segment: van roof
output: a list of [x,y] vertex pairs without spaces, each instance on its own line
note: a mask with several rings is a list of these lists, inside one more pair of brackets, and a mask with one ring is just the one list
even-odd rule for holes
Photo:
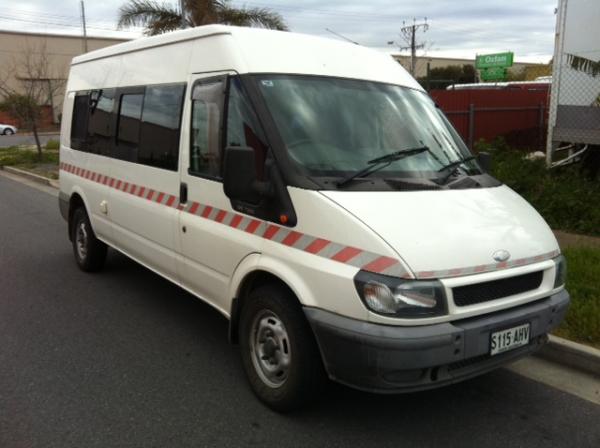
[[203,39],[219,39],[224,42],[219,46],[219,51],[212,52],[211,57],[218,58],[223,57],[222,51],[235,53],[240,63],[238,67],[227,67],[240,73],[279,73],[308,74],[370,80],[400,85],[422,90],[421,86],[410,76],[402,66],[386,53],[338,40],[303,34],[254,28],[219,25],[206,25],[138,39],[96,50],[73,58],[72,65],[77,65],[102,59]]

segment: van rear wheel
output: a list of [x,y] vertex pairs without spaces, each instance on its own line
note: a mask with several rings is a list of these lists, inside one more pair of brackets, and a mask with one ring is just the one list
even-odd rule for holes
[[291,292],[282,286],[271,284],[257,288],[249,294],[241,311],[240,320],[240,345],[243,364],[252,389],[259,399],[272,409],[282,412],[290,411],[298,408],[314,398],[324,383],[325,376],[319,352],[313,334],[298,302]]
[[72,233],[71,237],[75,259],[80,269],[86,272],[92,272],[99,271],[103,266],[106,258],[107,250],[106,244],[96,238],[91,226],[87,213],[83,207],[79,207],[73,212],[72,219]]

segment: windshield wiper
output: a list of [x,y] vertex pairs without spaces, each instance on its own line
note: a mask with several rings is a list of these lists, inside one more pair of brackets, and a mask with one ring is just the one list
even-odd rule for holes
[[445,184],[451,176],[455,173],[459,166],[467,162],[476,158],[475,156],[471,155],[464,158],[450,163],[444,166],[437,171],[442,173],[442,171],[449,170],[448,174],[441,178],[441,184]]
[[337,187],[341,187],[355,179],[361,177],[365,177],[388,166],[393,162],[409,156],[415,155],[430,150],[427,146],[413,148],[396,151],[391,153],[368,161],[366,167],[341,180],[337,183]]

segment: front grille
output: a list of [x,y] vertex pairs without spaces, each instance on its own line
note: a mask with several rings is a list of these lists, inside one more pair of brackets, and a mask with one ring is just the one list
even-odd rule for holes
[[538,271],[530,273],[512,277],[469,285],[461,286],[453,288],[454,303],[458,306],[466,306],[498,299],[533,290],[539,287],[543,278],[543,271]]

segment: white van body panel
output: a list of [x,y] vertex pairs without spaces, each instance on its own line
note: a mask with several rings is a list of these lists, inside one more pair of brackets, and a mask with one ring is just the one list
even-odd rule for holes
[[[188,204],[196,202],[229,213],[234,212],[220,182],[189,175],[190,91],[195,80],[221,74],[250,73],[287,73],[330,76],[389,83],[422,90],[416,81],[388,55],[343,42],[304,35],[266,30],[211,25],[133,41],[95,51],[74,58],[67,87],[61,143],[61,161],[130,184],[156,190],[174,198],[169,204],[150,201],[131,193],[80,177],[70,172],[61,171],[61,190],[69,195],[76,191],[83,198],[98,237],[197,295],[227,315],[240,282],[252,269],[270,272],[289,285],[304,305],[329,310],[349,317],[395,325],[415,325],[415,321],[381,316],[367,311],[357,293],[352,279],[361,267],[310,253],[186,212],[179,200],[179,182],[187,183],[189,192]],[[499,249],[509,250],[513,258],[528,257],[557,250],[556,240],[541,218],[523,199],[506,187],[463,190],[407,192],[376,192],[312,191],[289,187],[289,193],[299,222],[292,231],[395,260],[405,278],[418,278],[420,272],[445,270],[490,263],[492,254]],[[109,87],[121,87],[187,82],[181,126],[179,173],[69,149],[69,141],[74,92]],[[428,319],[420,319],[417,324],[445,321],[513,305],[519,301],[535,300],[539,293],[457,309],[450,306],[449,315]],[[512,275],[528,267],[519,268],[444,280],[445,284],[461,284]],[[552,270],[552,262],[534,268]],[[108,213],[103,213],[100,204],[107,201]],[[547,292],[545,282],[538,293]]]
[[401,192],[360,192],[326,191],[322,194],[355,215],[384,239],[401,255],[418,277],[420,272],[452,270],[490,264],[494,262],[492,255],[499,250],[509,251],[512,260],[531,257],[557,250],[558,245],[552,231],[533,207],[508,187],[503,185],[495,188],[435,191]]
[[[95,78],[100,85],[130,85],[135,83],[166,82],[187,72],[188,66],[182,67],[188,58],[190,73],[204,73],[212,71],[233,70],[239,73],[286,73],[333,76],[395,84],[422,90],[421,86],[409,75],[407,71],[390,56],[361,46],[340,41],[301,34],[251,28],[216,25],[187,29],[124,43],[87,53],[73,59],[73,68],[91,61],[100,62],[102,68]],[[118,60],[126,61],[127,66],[118,70]],[[159,61],[152,61],[153,54],[159,55]],[[119,84],[110,83],[114,78]],[[126,54],[128,58],[120,58]],[[121,76],[126,73],[131,76]]]
[[[318,345],[325,370],[332,379],[363,389],[381,391],[420,390],[454,382],[500,366],[493,356],[494,334],[527,327],[527,346],[514,346],[513,357],[536,351],[563,317],[570,298],[563,285],[564,264],[554,236],[539,214],[513,191],[482,174],[481,188],[454,189],[448,184],[429,191],[358,191],[342,186],[332,191],[316,189],[318,178],[303,184],[285,161],[286,148],[266,100],[253,88],[253,78],[242,74],[323,76],[385,83],[409,88],[396,90],[422,97],[418,83],[389,55],[340,41],[277,31],[210,25],[127,42],[73,58],[62,114],[59,207],[64,218],[70,220],[74,194],[81,197],[94,232],[79,232],[74,247],[85,243],[89,233],[208,303],[231,320],[231,334],[235,340],[239,320],[258,322],[241,291],[246,281],[265,271],[287,285],[297,298]],[[254,156],[257,178],[239,188],[261,188],[268,201],[255,206],[253,198],[227,198],[221,177],[224,146],[229,146],[228,157]],[[112,108],[99,108],[110,115],[93,115],[102,97],[114,98],[103,89],[116,89]],[[396,300],[397,313],[374,303],[373,294],[383,294],[375,300]],[[147,93],[175,83],[187,86],[167,86],[160,101]],[[235,91],[247,103],[246,110],[226,95]],[[72,150],[71,129],[76,102],[77,126]],[[76,260],[83,271],[88,269],[76,249]],[[240,341],[248,342],[249,332],[239,332]],[[214,85],[194,90],[195,82]],[[496,256],[498,251],[510,252],[510,258]],[[261,361],[265,354],[254,351]],[[181,121],[173,120],[181,110]]]
[[147,200],[143,197],[129,193],[132,185],[146,185],[150,188],[177,197],[179,185],[179,174],[174,171],[164,170],[137,164],[133,170],[130,163],[112,160],[112,176],[122,182],[121,188],[109,188],[108,203],[108,212],[110,216],[112,229],[111,242],[136,258],[144,260],[155,269],[163,272],[171,278],[179,278],[177,270],[175,244],[177,228],[178,211],[176,207],[178,201],[174,200],[172,206],[168,206]]

